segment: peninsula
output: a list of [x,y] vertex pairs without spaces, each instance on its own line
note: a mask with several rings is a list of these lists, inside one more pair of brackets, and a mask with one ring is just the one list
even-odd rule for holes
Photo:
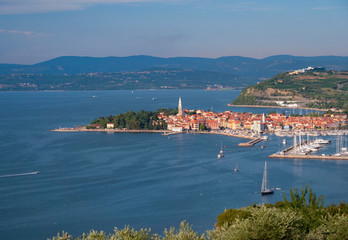
[[177,133],[181,132],[221,134],[252,139],[256,138],[262,133],[275,133],[284,132],[288,134],[294,133],[299,131],[304,132],[323,131],[333,129],[342,129],[347,128],[347,114],[329,112],[320,114],[302,115],[292,115],[288,116],[278,113],[260,114],[244,113],[228,111],[219,113],[211,111],[183,109],[181,98],[179,98],[178,109],[159,109],[153,112],[143,110],[136,113],[132,111],[114,116],[100,117],[92,121],[89,125],[75,128],[69,128],[57,129],[53,131],[97,131],[120,132],[170,132]]

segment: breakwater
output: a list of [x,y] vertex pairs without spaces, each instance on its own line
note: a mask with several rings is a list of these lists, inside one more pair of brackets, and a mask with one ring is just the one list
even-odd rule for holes
[[244,143],[239,143],[238,146],[241,147],[251,147],[256,144],[262,141],[264,139],[260,138],[254,138],[254,139],[248,142]]
[[331,160],[348,160],[348,156],[343,156],[325,155],[326,156],[318,155],[305,155],[291,154],[283,155],[273,154],[268,157],[270,158],[282,158],[299,159],[314,159]]

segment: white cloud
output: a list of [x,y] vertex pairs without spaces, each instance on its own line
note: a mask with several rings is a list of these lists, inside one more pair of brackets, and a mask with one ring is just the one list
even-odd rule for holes
[[50,34],[34,32],[32,31],[26,31],[14,30],[0,29],[0,33],[4,33],[20,35],[29,36],[46,36],[44,37],[50,36]]
[[154,2],[175,2],[181,0],[0,0],[0,14],[20,14],[52,12],[69,11],[76,10],[80,10],[92,5],[99,4],[122,4],[131,3]]

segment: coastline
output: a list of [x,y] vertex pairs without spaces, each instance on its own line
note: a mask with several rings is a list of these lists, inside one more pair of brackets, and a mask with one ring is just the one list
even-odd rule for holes
[[227,104],[227,106],[234,107],[243,107],[260,108],[272,108],[289,109],[300,109],[309,110],[325,112],[328,110],[319,109],[315,108],[301,107],[293,107],[277,106],[260,105],[239,105]]
[[119,129],[87,129],[86,126],[78,126],[80,127],[68,128],[64,128],[54,129],[50,131],[57,132],[97,132],[118,133],[159,133],[176,134],[184,133],[193,134],[208,134],[223,135],[227,136],[240,138],[254,140],[258,137],[254,137],[242,135],[238,135],[221,132],[176,132],[168,130],[139,130]]
[[68,128],[64,128],[54,129],[50,131],[59,132],[103,132],[128,133],[165,133],[170,133],[173,131],[165,130],[137,130],[119,129],[106,129],[108,128],[102,129],[87,129],[86,126],[78,126],[80,127]]

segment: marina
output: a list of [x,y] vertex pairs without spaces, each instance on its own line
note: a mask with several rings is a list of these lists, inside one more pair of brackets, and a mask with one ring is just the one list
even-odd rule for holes
[[[316,153],[321,150],[325,146],[331,144],[331,140],[321,138],[317,138],[310,140],[310,136],[307,134],[307,140],[304,140],[304,136],[300,134],[298,137],[295,134],[294,137],[293,146],[287,148],[269,156],[271,158],[282,158],[305,159],[316,159],[339,160],[348,160],[347,142],[346,139],[343,139],[343,136],[336,136],[336,152],[332,154],[327,154],[323,153],[320,155],[310,153]],[[345,146],[344,144],[345,141]]]

